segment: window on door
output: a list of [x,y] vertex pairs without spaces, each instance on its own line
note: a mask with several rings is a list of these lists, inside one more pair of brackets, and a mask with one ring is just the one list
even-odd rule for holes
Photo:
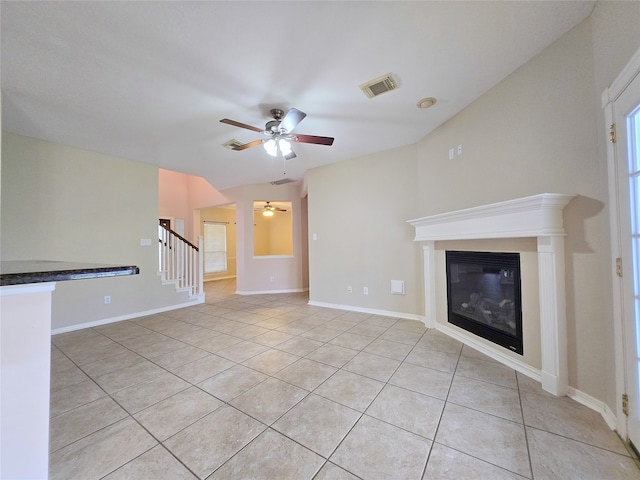
[[217,273],[227,271],[227,254],[226,231],[226,224],[222,223],[208,222],[204,222],[204,273]]
[[[633,311],[635,315],[637,350],[635,351],[640,352],[640,105],[628,117],[628,126],[627,126],[628,138],[629,191],[631,255],[632,257],[631,266],[634,284],[634,306]],[[638,383],[640,386],[640,378]]]

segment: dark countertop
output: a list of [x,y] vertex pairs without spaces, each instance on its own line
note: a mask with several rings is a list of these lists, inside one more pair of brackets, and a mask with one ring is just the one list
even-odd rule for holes
[[39,283],[119,276],[134,275],[139,274],[139,268],[135,266],[112,265],[74,262],[39,260],[31,261],[0,261],[0,286],[4,286]]

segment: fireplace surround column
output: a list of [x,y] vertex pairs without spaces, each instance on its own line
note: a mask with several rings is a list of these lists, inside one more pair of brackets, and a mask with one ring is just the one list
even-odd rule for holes
[[435,241],[425,241],[423,245],[424,271],[424,280],[426,296],[425,297],[425,326],[428,328],[436,328],[436,306],[435,297],[436,287],[435,264]]
[[564,239],[564,236],[539,236],[537,240],[539,283],[541,343],[541,381],[543,389],[558,396],[567,395],[568,377],[566,347],[567,342],[566,321]]

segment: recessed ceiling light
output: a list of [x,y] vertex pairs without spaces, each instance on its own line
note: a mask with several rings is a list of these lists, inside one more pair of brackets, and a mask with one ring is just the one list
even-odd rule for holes
[[423,109],[429,108],[435,104],[437,100],[433,97],[422,98],[417,104],[417,107]]

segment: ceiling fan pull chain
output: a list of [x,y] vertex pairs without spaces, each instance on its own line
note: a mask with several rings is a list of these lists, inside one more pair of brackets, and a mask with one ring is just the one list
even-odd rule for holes
[[283,157],[283,175],[284,175],[288,174],[286,172],[286,159],[283,155],[282,159]]
[[272,179],[273,179],[271,183],[273,184],[274,180],[275,182],[274,174],[275,170],[274,166],[274,162],[275,158],[273,157],[271,157],[271,169],[270,169],[272,172]]

